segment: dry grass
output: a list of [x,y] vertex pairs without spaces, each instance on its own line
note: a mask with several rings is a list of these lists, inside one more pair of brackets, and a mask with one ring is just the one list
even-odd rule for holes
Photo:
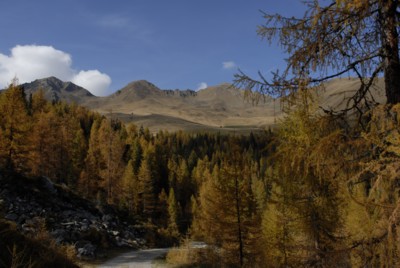
[[178,267],[224,267],[224,265],[220,255],[218,254],[216,250],[211,247],[198,248],[193,246],[190,240],[185,240],[180,247],[173,248],[167,253],[166,260],[167,263]]
[[72,246],[61,246],[56,244],[55,242],[45,230],[45,228],[39,228],[39,231],[33,237],[27,237],[19,233],[16,228],[15,224],[4,220],[0,220],[0,267],[28,267],[32,268],[37,267],[56,267],[60,268],[65,267],[79,267],[74,263],[75,253],[75,248]]

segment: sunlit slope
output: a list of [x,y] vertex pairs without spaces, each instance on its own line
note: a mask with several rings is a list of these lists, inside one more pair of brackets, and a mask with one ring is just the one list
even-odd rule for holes
[[[143,80],[135,81],[130,83],[110,96],[104,97],[97,97],[92,95],[88,91],[69,82],[63,82],[53,77],[45,78],[24,85],[29,94],[35,92],[40,88],[44,90],[46,98],[50,99],[56,96],[57,100],[64,100],[78,103],[108,116],[118,117],[125,122],[131,122],[137,125],[147,127],[153,132],[161,130],[176,131],[180,130],[189,131],[223,131],[246,132],[265,129],[274,125],[282,115],[280,100],[267,97],[256,105],[249,100],[245,99],[243,90],[238,89],[227,83],[209,87],[200,91],[184,90],[162,90],[150,82]],[[351,103],[351,98],[359,87],[359,81],[354,78],[342,78],[329,81],[315,91],[315,98],[317,105],[327,110],[341,110]],[[383,88],[383,80],[379,79],[373,86],[371,93],[366,95],[369,100],[383,104],[386,100]]]
[[168,91],[160,90],[152,84],[146,81],[138,81],[131,83],[117,92],[107,97],[93,99],[88,101],[85,105],[104,114],[124,114],[125,121],[130,121],[153,129],[180,130],[215,129],[216,128],[263,128],[274,123],[275,117],[279,115],[279,103],[270,99],[255,106],[251,102],[244,99],[243,91],[233,87],[228,84],[223,84],[201,90],[197,92],[191,91],[184,91],[183,93],[178,91]]

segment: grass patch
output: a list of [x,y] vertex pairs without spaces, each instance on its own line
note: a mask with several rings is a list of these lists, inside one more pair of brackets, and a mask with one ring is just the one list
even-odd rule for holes
[[191,267],[223,267],[222,264],[221,258],[217,252],[211,247],[198,248],[193,246],[190,240],[185,240],[180,247],[173,248],[167,253],[166,258],[166,263],[172,267],[188,268]]

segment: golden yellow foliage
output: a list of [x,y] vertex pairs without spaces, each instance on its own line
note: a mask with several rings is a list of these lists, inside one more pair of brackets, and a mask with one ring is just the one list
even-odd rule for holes
[[337,0],[336,2],[339,7],[342,7],[350,11],[353,10],[358,9],[365,8],[369,7],[370,3],[370,1],[368,0]]

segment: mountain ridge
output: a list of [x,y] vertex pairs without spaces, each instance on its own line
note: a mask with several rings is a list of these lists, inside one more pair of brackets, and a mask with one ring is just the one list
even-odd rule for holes
[[[226,83],[208,87],[199,91],[171,89],[165,90],[159,88],[151,82],[144,80],[133,81],[114,93],[104,97],[93,96],[89,91],[70,82],[64,82],[54,77],[50,77],[23,84],[27,94],[32,94],[41,88],[45,89],[45,97],[50,100],[63,100],[69,102],[74,102],[105,115],[117,117],[125,122],[148,127],[153,133],[162,130],[175,131],[179,130],[192,131],[222,131],[233,132],[261,130],[275,125],[283,115],[279,99],[267,97],[256,105],[245,99],[244,91]],[[351,98],[351,93],[358,89],[359,82],[353,78],[340,78],[329,81],[315,93],[320,107],[327,109],[343,108],[346,101]],[[383,81],[379,79],[372,89],[372,100],[381,103],[385,101]]]

